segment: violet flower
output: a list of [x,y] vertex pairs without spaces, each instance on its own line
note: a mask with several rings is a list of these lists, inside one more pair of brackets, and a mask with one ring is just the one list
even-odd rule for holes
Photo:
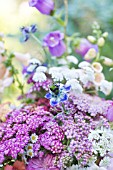
[[50,52],[53,56],[59,57],[66,51],[66,47],[63,41],[64,37],[64,34],[59,31],[56,31],[52,32],[46,35],[43,41],[44,41],[43,45],[48,47]]
[[43,14],[50,15],[51,13],[54,9],[54,2],[51,0],[30,0],[29,3],[30,6],[33,7],[34,7],[38,10]]
[[44,96],[48,99],[50,99],[50,105],[52,106],[56,106],[58,103],[63,102],[69,99],[68,98],[67,92],[69,92],[71,88],[71,86],[67,86],[62,84],[57,84],[50,87],[50,92],[45,95],[47,96]]
[[60,170],[58,169],[60,168],[54,167],[54,157],[50,154],[47,155],[42,158],[41,159],[37,158],[30,159],[27,169],[28,170]]
[[81,39],[80,43],[76,49],[75,50],[76,53],[79,54],[84,57],[84,56],[88,51],[89,49],[94,48],[98,53],[98,46],[94,44],[92,44],[86,39]]
[[113,122],[113,102],[112,102],[107,111],[107,113],[106,118],[111,122]]

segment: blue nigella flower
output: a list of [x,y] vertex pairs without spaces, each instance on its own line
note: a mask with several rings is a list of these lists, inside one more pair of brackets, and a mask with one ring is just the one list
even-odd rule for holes
[[22,42],[26,42],[30,37],[31,32],[32,33],[35,33],[37,30],[37,26],[34,24],[33,24],[29,26],[24,27],[26,26],[24,26],[20,29],[22,33],[22,37],[21,40]]
[[71,86],[67,86],[62,84],[54,84],[56,85],[52,85],[50,88],[49,94],[48,92],[45,97],[46,98],[50,100],[50,105],[53,106],[57,105],[58,103],[63,102],[67,100],[68,100],[68,96],[67,92],[69,92],[71,88]]

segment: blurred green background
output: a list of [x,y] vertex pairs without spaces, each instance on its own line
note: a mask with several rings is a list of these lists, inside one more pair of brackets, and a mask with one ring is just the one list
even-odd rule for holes
[[[68,0],[69,4],[69,15],[68,34],[70,34],[76,31],[77,32],[81,32],[81,35],[85,36],[91,33],[91,26],[93,22],[94,21],[98,21],[104,31],[108,31],[109,35],[108,40],[104,49],[104,54],[108,57],[113,58],[112,52],[113,52],[112,48],[113,44],[113,0],[82,0]],[[32,23],[36,23],[38,26],[39,30],[44,31],[58,29],[59,26],[56,24],[54,22],[50,17],[42,15],[34,8],[29,7],[28,2],[28,0],[0,0],[0,32],[4,32],[6,34],[15,34],[13,35],[19,34],[19,29],[24,25],[28,25]],[[28,48],[31,44],[29,41],[28,43],[22,45],[19,41],[18,37],[14,38],[7,38],[6,45],[6,47],[13,51],[19,51],[28,52]],[[63,0],[54,0],[56,4],[56,5],[59,9],[58,12],[59,14],[62,10],[62,15],[64,12]],[[31,52],[35,55],[36,50],[33,49],[35,48],[29,48],[29,52]]]
[[[60,25],[59,25],[50,17],[41,14],[34,8],[29,7],[28,2],[27,0],[0,0],[0,32],[2,32],[6,35],[5,38],[5,47],[12,52],[18,52],[29,53],[34,57],[36,57],[42,59],[43,57],[37,44],[33,39],[31,39],[27,42],[22,44],[19,40],[20,36],[20,27],[36,23],[39,31],[44,32],[50,31],[54,30],[59,29]],[[75,32],[80,32],[82,36],[86,37],[87,35],[91,34],[91,26],[94,21],[96,21],[100,24],[103,31],[104,32],[105,31],[109,32],[109,34],[105,47],[103,48],[102,55],[113,59],[113,0],[68,0],[69,4],[69,22],[67,30],[67,32],[69,35]],[[54,0],[56,5],[58,8],[57,14],[62,13],[63,16],[64,14],[64,5],[63,0]],[[106,76],[107,80],[112,80],[113,82],[113,71],[109,72],[109,73],[105,71],[109,69],[106,66],[104,69]],[[113,97],[113,94],[110,96]]]

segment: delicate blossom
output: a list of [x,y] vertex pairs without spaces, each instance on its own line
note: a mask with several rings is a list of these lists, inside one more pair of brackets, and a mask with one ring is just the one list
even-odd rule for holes
[[44,41],[43,45],[48,47],[50,52],[53,56],[59,57],[64,54],[65,50],[66,52],[66,47],[63,41],[64,37],[64,34],[59,31],[56,31],[52,32],[46,35],[43,41]]
[[50,99],[50,102],[51,106],[54,106],[61,102],[63,102],[67,100],[68,98],[67,92],[69,92],[71,88],[70,84],[69,86],[68,86],[61,84],[57,84],[50,87],[50,91],[51,92],[47,93],[45,97],[48,99]]
[[22,33],[22,37],[21,40],[22,42],[26,42],[30,37],[31,32],[32,33],[35,33],[37,30],[37,28],[35,24],[28,26],[24,27],[26,26],[21,27],[21,29],[20,29]]
[[53,0],[42,0],[44,1],[40,0],[30,0],[29,3],[30,6],[33,7],[34,7],[38,10],[43,14],[50,15],[51,13],[54,9],[54,4]]
[[38,138],[38,137],[35,133],[33,134],[32,134],[30,138],[32,143],[36,143],[36,142]]

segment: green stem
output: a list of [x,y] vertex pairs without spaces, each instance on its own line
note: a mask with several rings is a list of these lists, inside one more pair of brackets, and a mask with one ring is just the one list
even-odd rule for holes
[[16,80],[18,84],[18,86],[21,91],[21,95],[24,95],[24,86],[20,81],[18,78],[17,73],[15,73],[15,67],[11,64],[13,74],[14,80]]
[[67,36],[67,32],[68,18],[68,0],[64,0],[65,12],[65,20],[64,29],[65,39],[67,54],[68,52],[68,47]]
[[51,58],[47,53],[45,47],[43,47],[42,42],[33,34],[31,34],[32,37],[40,46],[42,48],[45,55],[46,58],[47,56],[47,63],[51,65],[51,61],[52,63]]
[[62,107],[65,114],[66,112],[66,110],[64,104],[62,102]]
[[65,10],[65,20],[64,33],[66,35],[67,28],[68,22],[68,0],[64,0]]

